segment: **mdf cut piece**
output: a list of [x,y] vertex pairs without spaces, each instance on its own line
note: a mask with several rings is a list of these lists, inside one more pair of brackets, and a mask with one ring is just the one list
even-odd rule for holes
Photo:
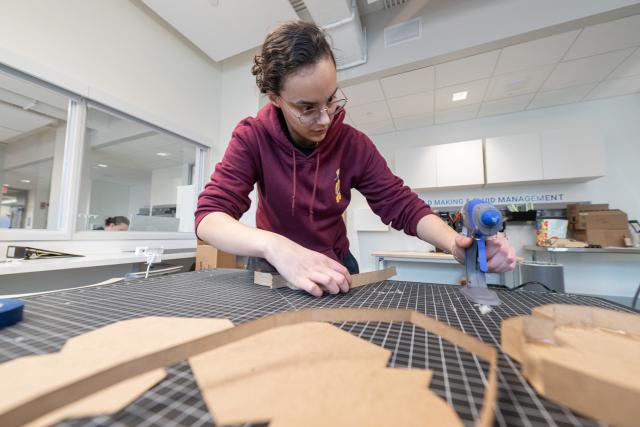
[[372,426],[376,425],[415,426],[463,426],[457,414],[440,398],[428,389],[432,371],[420,369],[395,369],[386,367],[391,353],[387,350],[358,338],[334,326],[324,323],[303,323],[270,330],[190,359],[190,364],[204,398],[217,425],[239,424],[268,421],[270,426]]
[[[352,275],[352,282],[350,288],[351,289],[383,281],[388,279],[396,275],[396,267],[389,267],[389,268]],[[254,274],[254,284],[269,287],[272,289],[276,289],[286,287],[293,289],[298,289],[286,281],[281,275],[256,271]]]
[[[232,322],[225,319],[203,319],[148,317],[118,322],[69,339],[58,353],[28,356],[12,360],[0,365],[0,409],[17,405],[49,390],[55,390],[61,385],[78,378],[82,378],[127,361],[147,355],[233,326]],[[165,369],[157,369],[100,390],[83,394],[84,398],[33,421],[29,426],[46,426],[70,417],[91,416],[114,413],[123,408],[165,377]],[[5,424],[0,415],[0,426]]]
[[617,426],[636,426],[640,417],[640,316],[594,307],[567,305],[547,305],[532,309],[531,316],[520,316],[502,321],[502,350],[520,363],[523,374],[536,390],[541,395],[594,419]]
[[50,413],[32,422],[28,423],[25,427],[42,427],[51,426],[67,419],[114,414],[123,409],[144,393],[150,389],[165,378],[166,374],[165,369],[157,369],[150,372],[122,382],[95,393],[85,398]]
[[[310,309],[277,313],[232,327],[230,321],[210,319],[187,319],[191,324],[177,324],[152,318],[138,320],[150,324],[133,324],[126,321],[112,326],[113,335],[128,337],[130,346],[140,346],[139,350],[127,351],[125,346],[117,346],[121,349],[115,352],[112,345],[104,346],[110,362],[99,359],[98,367],[85,367],[76,370],[73,366],[66,366],[64,375],[56,374],[56,379],[29,388],[21,377],[17,383],[24,389],[18,393],[3,383],[0,389],[8,398],[0,399],[0,419],[3,427],[21,426],[44,415],[92,394],[139,375],[186,360],[215,349],[221,349],[229,345],[277,328],[309,322],[410,322],[472,353],[489,364],[481,410],[475,425],[479,427],[488,427],[492,425],[497,393],[497,353],[495,348],[446,324],[409,309],[367,309],[340,308],[336,309]],[[400,384],[413,390],[416,381],[423,385],[429,381],[429,373],[424,372],[422,378],[411,371],[394,369],[380,376],[378,366],[372,372],[360,367],[363,353],[358,350],[355,357],[330,362],[318,361],[324,374],[322,380],[330,374],[364,370],[358,383],[374,384],[378,381],[395,390],[400,390]],[[319,360],[313,353],[295,359],[294,363],[304,364],[305,360]],[[321,358],[336,351],[336,347],[319,352]],[[428,404],[437,414],[446,413],[445,409],[436,408],[436,404]],[[297,418],[291,421],[299,425],[314,421],[306,419],[299,423]],[[270,396],[271,401],[277,400],[279,396]],[[207,332],[207,326],[217,330]],[[389,414],[395,411],[394,407],[388,409]],[[93,342],[94,346],[100,347],[100,342]],[[436,424],[442,420],[431,418]],[[159,341],[160,345],[153,346],[154,341]],[[360,393],[366,396],[367,389]]]

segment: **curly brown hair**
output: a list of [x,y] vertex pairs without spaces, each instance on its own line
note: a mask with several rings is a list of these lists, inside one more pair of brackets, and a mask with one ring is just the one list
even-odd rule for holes
[[251,70],[252,74],[256,76],[256,83],[261,92],[278,94],[282,88],[286,77],[292,73],[303,67],[315,64],[323,58],[329,57],[335,65],[335,60],[325,32],[315,24],[302,21],[290,21],[280,25],[267,36],[262,46],[261,53],[254,57],[254,64]]

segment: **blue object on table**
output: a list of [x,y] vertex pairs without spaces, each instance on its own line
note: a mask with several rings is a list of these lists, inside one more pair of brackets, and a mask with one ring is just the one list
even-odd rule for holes
[[0,328],[12,325],[22,320],[23,316],[23,312],[24,302],[20,300],[16,299],[0,299]]
[[486,239],[497,234],[502,224],[502,215],[494,206],[480,199],[473,199],[466,202],[462,209],[463,225],[463,233],[473,239],[473,244],[465,252],[465,264],[467,280],[467,286],[462,289],[462,293],[470,300],[475,303],[491,306],[500,305],[500,300],[495,292],[487,288],[486,281],[486,273],[488,272],[486,252]]

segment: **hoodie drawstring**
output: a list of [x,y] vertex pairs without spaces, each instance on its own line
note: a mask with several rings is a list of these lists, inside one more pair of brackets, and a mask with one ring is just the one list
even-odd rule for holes
[[318,180],[318,176],[320,161],[320,154],[316,152],[316,166],[314,176],[312,195],[310,204],[309,213],[310,219],[313,220],[313,216],[314,212],[313,207],[314,205],[317,186]]
[[290,151],[292,152],[293,171],[292,190],[291,211],[291,216],[294,216],[295,205],[296,193],[296,183],[297,179],[296,166],[296,160],[295,149],[294,149]]

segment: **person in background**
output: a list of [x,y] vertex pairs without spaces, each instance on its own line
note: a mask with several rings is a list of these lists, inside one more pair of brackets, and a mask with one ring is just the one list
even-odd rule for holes
[[105,221],[105,225],[104,230],[107,231],[128,231],[130,222],[128,218],[124,216],[116,216],[112,217],[108,217]]
[[[316,296],[322,295],[324,289],[333,294],[350,290],[351,274],[359,272],[357,262],[349,250],[345,223],[342,218],[351,198],[351,189],[356,189],[364,195],[373,211],[381,218],[382,222],[452,253],[458,262],[463,262],[465,249],[472,244],[472,239],[461,236],[432,212],[431,208],[392,173],[374,144],[365,134],[344,123],[346,98],[337,85],[336,62],[324,32],[312,23],[295,21],[282,24],[266,37],[260,54],[255,57],[252,71],[261,92],[267,95],[270,102],[254,116],[242,120],[234,130],[225,153],[199,197],[195,218],[197,237],[222,250],[239,255],[262,258],[290,283]],[[503,272],[513,270],[516,252],[504,236],[498,236],[488,243],[487,254],[490,272]],[[251,204],[248,195],[258,183],[257,229],[246,226],[237,221]]]

